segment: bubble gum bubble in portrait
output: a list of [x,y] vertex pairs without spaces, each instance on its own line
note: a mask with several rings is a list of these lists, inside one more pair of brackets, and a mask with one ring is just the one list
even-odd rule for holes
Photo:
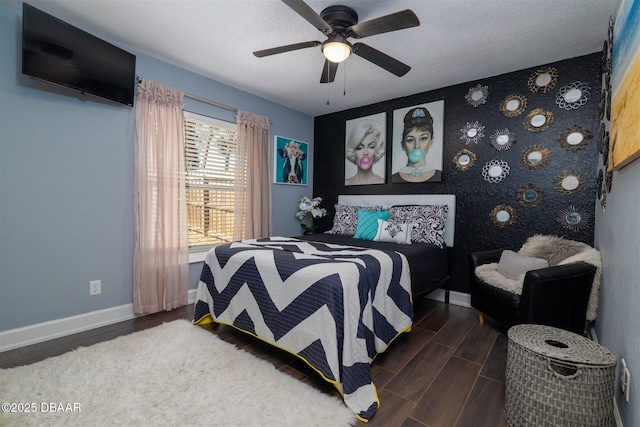
[[423,149],[419,148],[415,148],[410,152],[409,157],[410,161],[416,163],[420,161],[425,158],[425,153]]
[[368,170],[372,165],[372,160],[370,156],[369,155],[365,155],[359,159],[359,166],[361,169]]

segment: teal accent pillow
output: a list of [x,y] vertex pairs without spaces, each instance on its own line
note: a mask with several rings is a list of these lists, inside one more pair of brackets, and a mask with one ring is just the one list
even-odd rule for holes
[[377,234],[378,228],[378,219],[385,221],[389,218],[390,211],[384,211],[374,212],[366,210],[358,210],[358,219],[354,238],[365,240],[373,240]]

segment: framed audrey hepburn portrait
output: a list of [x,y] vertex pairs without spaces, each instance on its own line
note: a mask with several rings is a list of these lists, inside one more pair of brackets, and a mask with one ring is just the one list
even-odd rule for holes
[[444,100],[441,100],[405,108],[394,110],[393,115],[392,157],[392,183],[441,182],[443,165],[443,142]]

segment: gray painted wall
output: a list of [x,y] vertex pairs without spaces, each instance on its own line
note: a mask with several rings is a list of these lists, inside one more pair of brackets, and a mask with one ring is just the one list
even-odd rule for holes
[[[20,57],[21,10],[0,1],[0,165],[0,332],[6,330],[132,303],[132,261],[134,246],[133,205],[134,147],[135,113],[133,109],[82,97],[67,90],[22,76]],[[137,56],[137,73],[141,76],[217,102],[267,116],[272,119],[271,135],[281,135],[308,142],[313,153],[313,118],[134,51]],[[300,227],[294,216],[299,195],[312,195],[313,158],[309,158],[309,186],[272,185],[274,234],[299,235]],[[186,110],[234,121],[235,113],[186,98]],[[202,263],[195,263],[190,268],[190,288],[196,288]],[[89,280],[102,280],[102,295],[89,297]]]
[[596,208],[596,222],[595,245],[601,252],[603,260],[603,273],[600,296],[599,316],[595,324],[598,340],[618,357],[616,382],[620,374],[620,358],[625,358],[631,373],[630,403],[626,402],[621,393],[619,387],[616,387],[616,402],[625,426],[640,426],[640,327],[638,326],[640,310],[640,219],[640,207],[640,159],[618,171],[613,173],[611,192],[606,194],[606,209],[604,213],[598,201]]

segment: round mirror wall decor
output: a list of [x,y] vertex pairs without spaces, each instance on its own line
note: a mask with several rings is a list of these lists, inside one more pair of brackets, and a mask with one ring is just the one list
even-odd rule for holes
[[542,67],[532,74],[529,77],[527,86],[531,92],[536,93],[546,93],[553,89],[557,83],[558,77],[558,72],[556,68],[552,67]]
[[609,132],[607,131],[604,136],[603,141],[603,150],[602,154],[603,162],[603,166],[607,166],[608,165],[609,155]]
[[611,171],[607,171],[605,175],[605,184],[606,192],[609,193],[611,192],[613,176],[613,172]]
[[601,169],[599,169],[597,181],[596,187],[597,185],[597,198],[602,202],[605,193],[604,182],[604,171]]
[[473,122],[469,122],[462,128],[459,130],[463,133],[460,139],[465,140],[467,145],[471,143],[477,144],[484,135],[483,130],[486,128],[477,121]]
[[509,94],[503,101],[500,107],[500,109],[506,117],[515,117],[520,115],[526,110],[527,106],[527,99],[523,95],[515,94]]
[[500,151],[504,151],[510,149],[513,143],[515,143],[515,133],[512,132],[505,128],[506,129],[499,129],[491,135],[491,144],[496,150]]
[[561,194],[566,195],[574,194],[582,192],[586,189],[586,184],[587,178],[583,173],[577,172],[571,172],[565,171],[555,178],[554,188]]
[[577,232],[588,228],[588,223],[592,215],[587,210],[571,205],[566,208],[561,210],[560,211],[557,218],[558,223],[564,228],[573,232]]
[[592,136],[590,132],[586,128],[578,126],[573,126],[567,129],[562,132],[558,139],[559,143],[565,150],[575,152],[586,147],[590,143]]
[[465,96],[465,98],[469,104],[473,106],[473,107],[477,107],[486,103],[489,93],[488,86],[484,86],[479,84],[467,90],[469,91]]
[[520,204],[525,207],[536,207],[541,203],[544,198],[544,194],[541,188],[533,184],[527,184],[527,185],[518,189],[517,195],[517,199]]
[[538,169],[547,164],[550,158],[550,151],[548,148],[538,145],[532,145],[525,149],[523,152],[521,159],[524,166],[530,169]]
[[553,121],[553,112],[545,110],[541,108],[538,108],[531,111],[525,118],[523,124],[526,129],[531,132],[541,132],[547,130]]
[[604,141],[606,128],[604,123],[600,123],[600,127],[598,139],[598,150],[601,155],[604,151]]
[[568,110],[575,110],[586,104],[590,96],[590,88],[588,84],[578,81],[562,87],[557,94],[555,102],[561,108]]
[[485,180],[491,183],[497,183],[503,180],[509,174],[510,168],[506,162],[502,160],[493,159],[485,164],[482,173]]
[[601,94],[599,104],[598,113],[599,111],[599,120],[602,122],[604,119],[606,111],[606,105],[607,91],[603,88],[602,87]]
[[467,149],[463,149],[457,153],[454,157],[453,161],[455,165],[458,170],[465,171],[469,169],[474,165],[476,161],[476,154]]
[[510,225],[514,223],[515,219],[515,213],[514,209],[510,206],[506,205],[498,205],[494,207],[490,215],[492,222],[496,225],[500,227],[505,227]]

